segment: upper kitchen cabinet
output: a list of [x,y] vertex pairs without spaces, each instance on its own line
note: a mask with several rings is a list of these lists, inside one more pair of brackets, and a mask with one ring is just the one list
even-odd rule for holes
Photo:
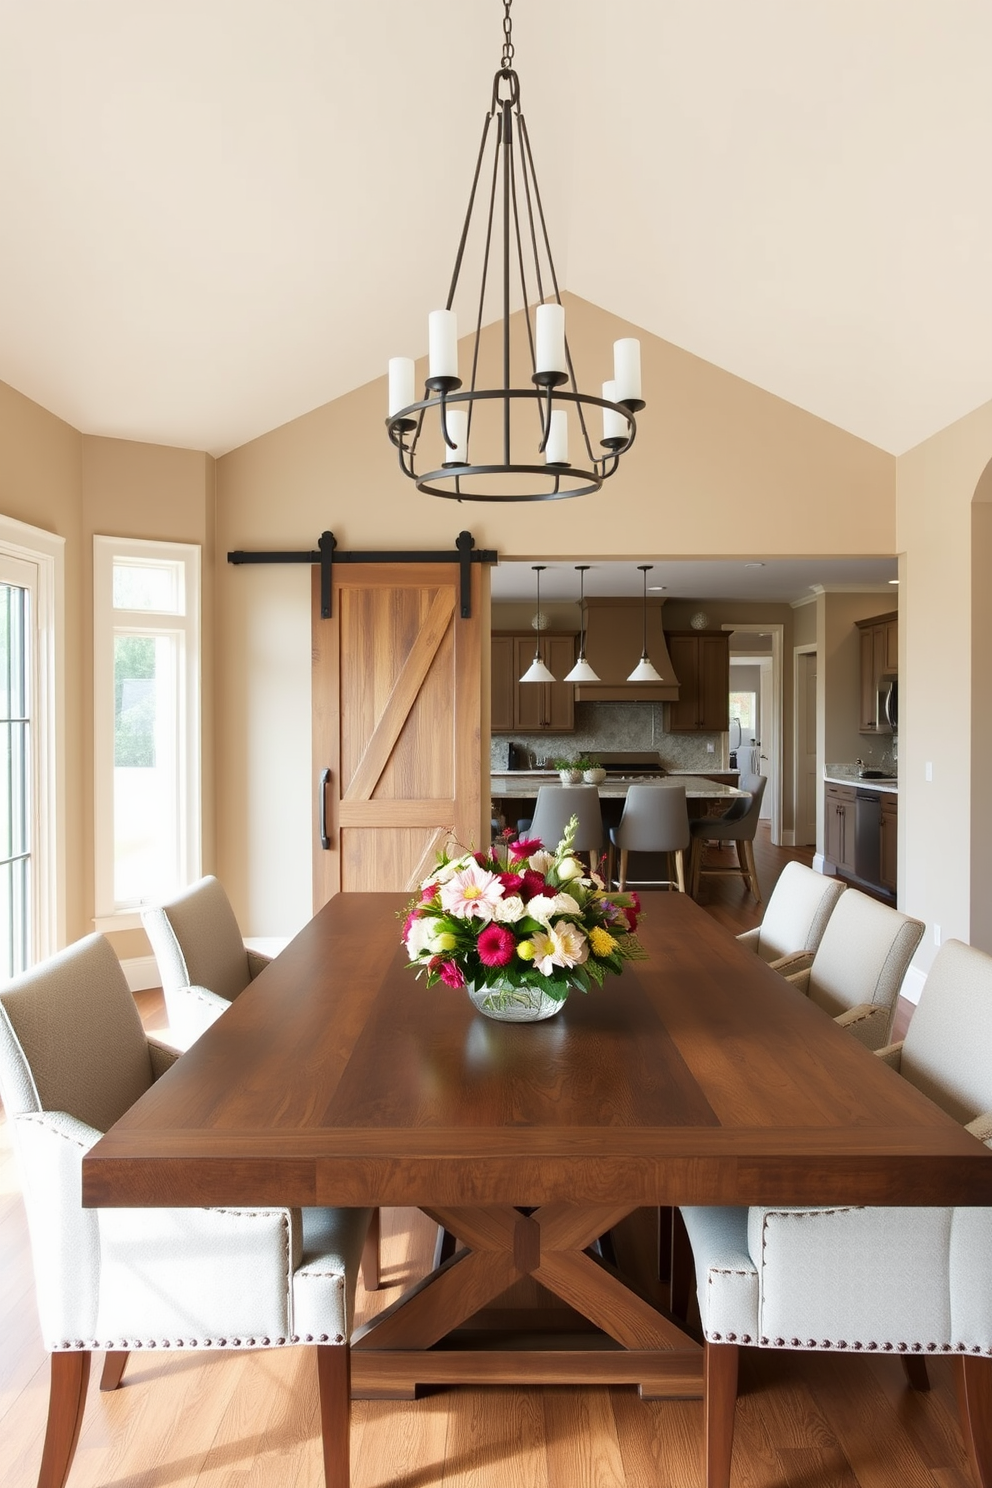
[[864,733],[891,733],[891,729],[880,710],[880,694],[883,689],[883,678],[895,676],[898,669],[898,616],[897,611],[855,622],[860,632],[860,715],[859,732]]
[[670,657],[680,683],[679,700],[669,705],[667,727],[670,732],[724,732],[729,730],[729,632],[705,632],[689,630],[667,632]]
[[651,701],[664,702],[678,700],[680,675],[669,656],[663,631],[661,613],[664,600],[649,596],[647,606],[647,653],[663,680],[658,683],[631,683],[627,679],[638,663],[644,644],[644,607],[641,599],[587,597],[585,650],[588,661],[601,680],[596,683],[577,683],[575,698],[581,702]]
[[574,730],[574,686],[560,680],[552,684],[520,683],[519,679],[532,663],[536,644],[542,660],[559,680],[571,669],[575,658],[575,635],[545,632],[539,635],[530,633],[494,633],[492,637],[491,664],[491,729],[493,733],[516,732],[566,732]]

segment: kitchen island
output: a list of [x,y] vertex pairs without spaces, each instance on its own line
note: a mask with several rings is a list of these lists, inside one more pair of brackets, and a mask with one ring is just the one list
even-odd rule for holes
[[[743,794],[738,788],[711,780],[701,775],[680,775],[608,778],[597,786],[601,799],[625,799],[630,784],[652,784],[660,787],[685,786],[688,801],[725,801],[728,805],[730,800]],[[560,781],[558,773],[553,771],[530,770],[511,772],[494,772],[491,777],[491,795],[494,802],[506,799],[535,799],[541,785],[559,785]]]

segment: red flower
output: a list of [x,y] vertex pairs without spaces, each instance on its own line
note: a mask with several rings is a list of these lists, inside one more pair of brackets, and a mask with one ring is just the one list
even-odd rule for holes
[[541,839],[519,839],[509,844],[509,855],[514,858],[522,858],[527,857],[541,850],[543,846]]
[[497,875],[507,894],[518,894],[523,883],[523,876],[519,873],[508,871],[504,871]]
[[415,914],[412,910],[407,916],[403,926],[402,939],[405,941],[415,920],[420,917]]
[[438,890],[438,883],[431,883],[422,890],[421,895],[421,903],[426,903],[433,899],[436,895]]
[[637,929],[638,919],[641,909],[641,901],[639,895],[633,890],[630,895],[633,902],[631,907],[626,909],[625,914],[629,930],[632,934]]
[[485,965],[491,967],[506,966],[513,958],[516,945],[515,937],[508,929],[492,923],[478,937],[477,948],[480,961]]
[[526,901],[544,892],[547,886],[544,876],[534,870],[529,869],[523,874],[520,890],[520,896]]
[[459,989],[465,986],[465,978],[459,966],[451,961],[445,961],[440,966],[439,971],[440,979],[446,985],[454,989]]

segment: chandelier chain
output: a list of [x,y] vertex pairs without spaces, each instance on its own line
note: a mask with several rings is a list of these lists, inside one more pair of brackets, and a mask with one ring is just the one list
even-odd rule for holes
[[514,47],[512,41],[512,22],[510,13],[512,0],[503,0],[504,5],[503,32],[504,36],[501,60],[501,71],[511,70],[514,53]]

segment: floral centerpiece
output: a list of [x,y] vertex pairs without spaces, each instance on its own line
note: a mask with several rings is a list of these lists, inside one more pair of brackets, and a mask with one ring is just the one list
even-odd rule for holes
[[587,874],[572,848],[578,821],[573,816],[557,848],[548,851],[539,839],[516,839],[508,832],[485,852],[447,851],[440,853],[436,869],[407,908],[403,937],[412,968],[431,986],[466,987],[476,1006],[487,1015],[518,1021],[547,1016],[560,1009],[570,990],[602,985],[607,975],[621,973],[624,961],[647,958],[635,934],[640,903],[636,893],[611,893],[598,873]]

